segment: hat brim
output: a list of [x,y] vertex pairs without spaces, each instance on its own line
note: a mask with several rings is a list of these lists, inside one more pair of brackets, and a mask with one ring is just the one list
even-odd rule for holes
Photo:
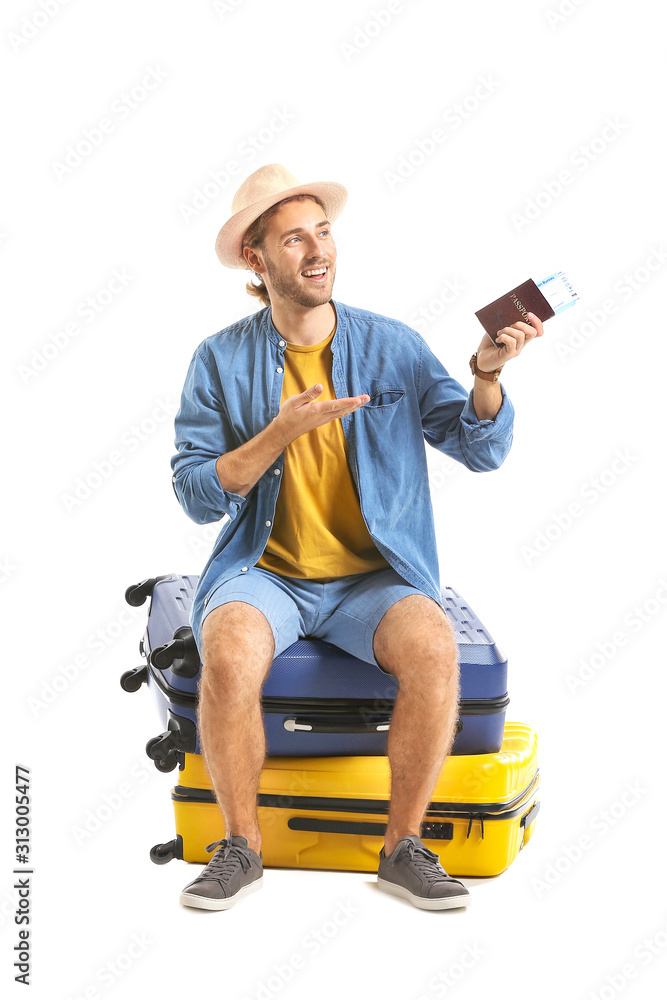
[[221,228],[216,239],[215,248],[218,258],[223,265],[232,268],[251,270],[242,253],[242,238],[249,226],[266,210],[283,199],[300,194],[311,194],[317,196],[323,203],[328,220],[332,223],[339,216],[347,201],[348,193],[345,187],[335,182],[317,182],[309,184],[303,184],[287,189],[256,202],[232,216]]

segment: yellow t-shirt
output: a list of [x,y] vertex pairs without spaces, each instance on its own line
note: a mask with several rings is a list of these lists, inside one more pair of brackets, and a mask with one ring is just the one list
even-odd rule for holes
[[[375,545],[365,525],[348,463],[348,448],[339,417],[298,437],[285,448],[283,475],[276,506],[273,526],[265,550],[256,565],[277,574],[292,577],[326,580],[389,567],[388,563]],[[331,376],[332,366],[331,342],[335,333],[335,328],[324,341],[314,345],[286,344],[281,402],[319,382],[324,388],[317,400],[336,399]]]

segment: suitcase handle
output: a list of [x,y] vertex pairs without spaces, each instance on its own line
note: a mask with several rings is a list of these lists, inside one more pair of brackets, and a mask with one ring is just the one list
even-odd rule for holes
[[[293,830],[324,833],[345,834],[359,836],[384,836],[387,824],[368,821],[325,819],[298,816],[290,818],[287,823],[288,828]],[[453,840],[453,824],[449,822],[440,822],[426,821],[421,824],[420,839]]]
[[520,822],[520,826],[525,829],[534,821],[540,808],[540,802],[536,801],[533,805],[531,809],[521,818]]
[[284,729],[291,732],[299,731],[317,733],[342,734],[385,732],[389,730],[391,716],[380,717],[374,721],[364,721],[356,717],[341,717],[337,719],[324,719],[302,716],[286,718],[283,723]]
[[[350,719],[340,718],[334,721],[310,718],[300,716],[286,718],[283,723],[284,729],[291,732],[300,731],[316,733],[343,734],[384,732],[389,731],[391,716],[365,722],[355,717]],[[463,730],[463,724],[459,718],[456,728],[456,735]]]

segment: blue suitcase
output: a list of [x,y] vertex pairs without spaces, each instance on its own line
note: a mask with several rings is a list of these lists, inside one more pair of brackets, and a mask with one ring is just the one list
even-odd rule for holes
[[[373,756],[386,754],[387,734],[399,681],[376,666],[319,639],[300,638],[275,658],[261,694],[268,756]],[[126,600],[133,606],[141,606],[150,595],[147,629],[139,645],[147,664],[122,675],[121,684],[128,691],[136,690],[145,682],[154,691],[165,732],[149,741],[146,750],[160,771],[169,771],[183,761],[183,753],[201,753],[197,729],[197,690],[201,664],[188,619],[198,576],[167,575],[144,581],[126,590]],[[449,586],[442,590],[442,602],[456,632],[461,678],[458,725],[451,754],[498,753],[502,743],[507,703],[507,662],[468,604]]]

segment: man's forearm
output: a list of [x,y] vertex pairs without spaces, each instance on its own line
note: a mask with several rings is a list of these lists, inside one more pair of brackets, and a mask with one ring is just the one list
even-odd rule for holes
[[473,395],[473,403],[476,415],[479,420],[489,419],[492,420],[496,417],[502,404],[502,393],[499,382],[494,383],[475,377]]
[[270,424],[254,437],[234,450],[220,456],[216,463],[216,470],[223,489],[241,496],[245,496],[269,467],[290,443],[274,418]]

